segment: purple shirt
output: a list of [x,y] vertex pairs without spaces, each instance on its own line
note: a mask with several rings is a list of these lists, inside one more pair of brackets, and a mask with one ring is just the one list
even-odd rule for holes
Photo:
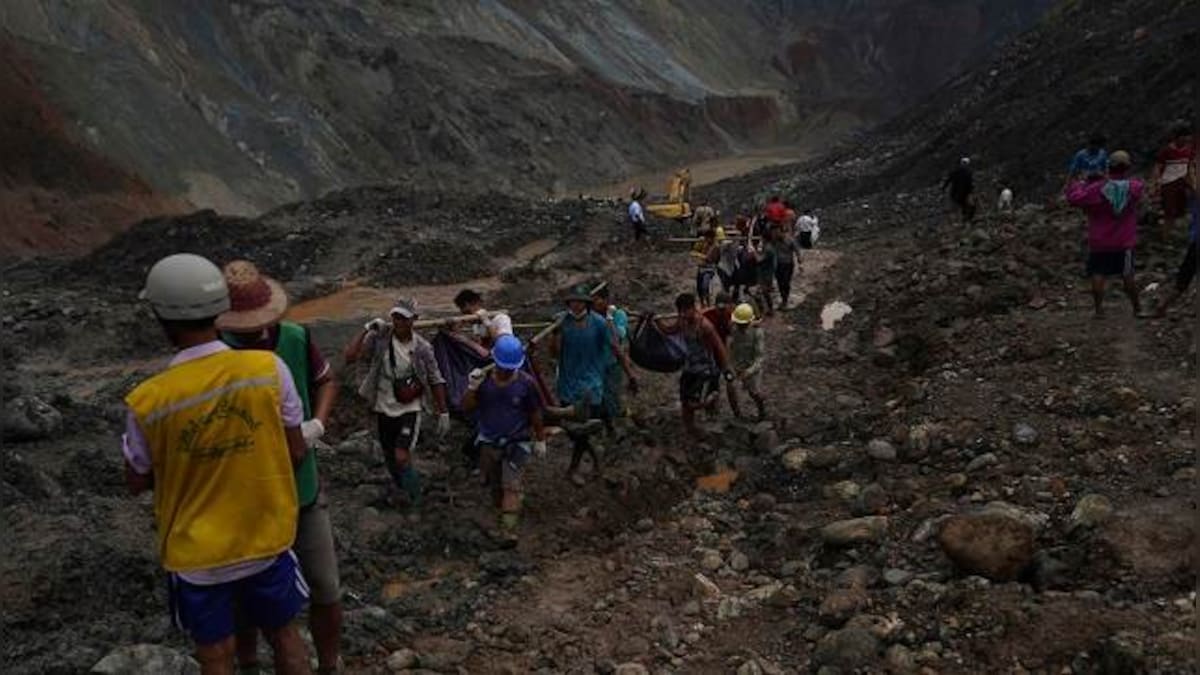
[[519,371],[514,379],[503,385],[497,383],[493,377],[489,377],[481,384],[477,393],[476,421],[480,437],[487,440],[507,439],[513,441],[530,441],[529,415],[541,408],[540,394],[531,376]]
[[[254,575],[270,567],[277,555],[266,559],[246,561],[222,567],[179,573],[180,577],[191,583],[199,585],[211,585],[231,582]],[[129,466],[138,474],[144,475],[152,473],[152,465],[148,444],[133,412],[129,410],[126,417],[126,431],[122,438],[122,452]],[[281,387],[281,413],[285,428],[300,426],[303,420],[303,408],[293,379],[287,366],[279,357],[274,356]],[[221,341],[213,341],[182,350],[175,355],[168,364],[169,367],[231,349]]]

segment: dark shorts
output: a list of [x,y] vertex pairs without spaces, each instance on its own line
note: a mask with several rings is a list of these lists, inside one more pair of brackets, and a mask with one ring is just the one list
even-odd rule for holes
[[[395,417],[377,414],[378,429],[381,452],[387,471],[397,485],[403,486],[404,476],[407,469],[412,466],[412,456],[418,444],[421,430],[421,413],[415,412]],[[405,451],[397,453],[397,449]]]
[[802,249],[813,249],[812,232],[799,232],[799,244]]
[[1168,219],[1174,219],[1186,216],[1188,212],[1188,187],[1186,179],[1180,179],[1166,184],[1161,187],[1160,199],[1164,217]]
[[1177,290],[1181,293],[1187,290],[1196,275],[1197,267],[1197,244],[1194,242],[1189,245],[1185,258],[1177,272],[1175,281]]
[[720,376],[716,374],[696,373],[683,372],[680,377],[679,386],[681,401],[685,403],[702,403],[711,395],[719,391],[720,383]]
[[189,633],[197,645],[210,645],[235,635],[235,607],[243,611],[251,624],[265,631],[272,631],[286,626],[302,611],[309,597],[309,590],[294,553],[288,551],[278,557],[270,567],[246,578],[226,583],[210,585],[192,584],[176,574],[168,575],[169,604],[174,625]]
[[716,274],[715,268],[698,268],[696,276],[696,283],[697,295],[703,299],[708,299],[711,295],[711,288],[713,279]]
[[1128,276],[1134,274],[1134,253],[1131,249],[1120,251],[1095,251],[1089,252],[1086,267],[1086,271],[1089,276],[1103,276],[1107,277],[1122,276]]

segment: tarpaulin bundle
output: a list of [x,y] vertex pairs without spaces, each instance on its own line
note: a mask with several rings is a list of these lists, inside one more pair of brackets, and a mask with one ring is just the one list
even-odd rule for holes
[[462,414],[462,400],[467,390],[469,375],[472,370],[489,365],[492,360],[488,351],[475,343],[444,331],[439,331],[432,340],[435,357],[442,375],[446,382],[447,403],[452,413]]
[[682,334],[665,334],[658,326],[652,313],[643,313],[633,331],[630,341],[630,358],[640,367],[654,372],[665,373],[677,372],[684,366],[687,350]]
[[[490,353],[476,343],[461,336],[440,330],[431,341],[439,368],[446,383],[447,403],[451,413],[462,416],[462,401],[468,386],[469,375],[472,370],[486,367],[492,363]],[[532,369],[528,360],[522,369],[534,377],[544,406],[554,401],[539,373]]]

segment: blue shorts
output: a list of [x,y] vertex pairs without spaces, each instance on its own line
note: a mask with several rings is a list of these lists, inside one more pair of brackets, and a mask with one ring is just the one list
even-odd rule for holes
[[309,597],[309,590],[300,570],[295,554],[289,550],[278,557],[270,567],[246,578],[226,583],[211,585],[192,584],[175,573],[168,576],[169,605],[174,625],[187,632],[198,645],[214,644],[234,635],[235,630],[234,611],[236,606],[242,608],[251,624],[265,631],[276,630],[290,623],[303,609]]

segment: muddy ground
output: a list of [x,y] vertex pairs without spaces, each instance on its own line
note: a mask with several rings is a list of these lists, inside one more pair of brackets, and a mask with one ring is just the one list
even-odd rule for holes
[[[429,486],[424,507],[412,513],[388,505],[386,479],[357,402],[345,388],[321,463],[333,511],[348,612],[344,644],[350,672],[751,673],[802,672],[1189,672],[1195,661],[1194,311],[1186,306],[1164,321],[1134,320],[1114,290],[1107,320],[1094,321],[1078,270],[1080,219],[1069,211],[1032,205],[964,227],[947,215],[934,194],[845,194],[824,204],[822,247],[803,262],[800,305],[768,321],[770,423],[732,421],[727,411],[704,421],[710,437],[700,445],[682,442],[673,378],[648,374],[631,421],[604,444],[605,470],[579,489],[562,478],[569,454],[563,440],[529,470],[528,506],[519,547],[505,551],[493,540],[484,496],[457,463],[462,431],[418,456]],[[384,191],[358,191],[249,222],[199,216],[144,225],[86,259],[8,268],[1,297],[7,398],[35,395],[62,413],[63,426],[34,441],[6,441],[0,456],[0,671],[17,673],[80,672],[123,645],[150,643],[187,650],[167,620],[164,579],[153,554],[149,499],[125,496],[118,443],[121,396],[165,356],[160,336],[131,298],[146,266],[161,254],[181,248],[255,258],[303,299],[345,291],[347,284],[386,289],[304,307],[322,347],[332,356],[382,297],[418,287],[438,311],[460,283],[481,284],[520,321],[542,320],[554,309],[553,292],[579,280],[607,279],[628,307],[663,310],[692,280],[685,252],[667,242],[633,245],[619,222],[619,205],[602,202],[528,202],[483,196],[457,200]],[[1147,282],[1165,282],[1184,244],[1176,237],[1139,250]],[[819,312],[836,299],[854,309],[831,330],[822,330]],[[763,185],[723,186],[722,200],[749,199]]]

